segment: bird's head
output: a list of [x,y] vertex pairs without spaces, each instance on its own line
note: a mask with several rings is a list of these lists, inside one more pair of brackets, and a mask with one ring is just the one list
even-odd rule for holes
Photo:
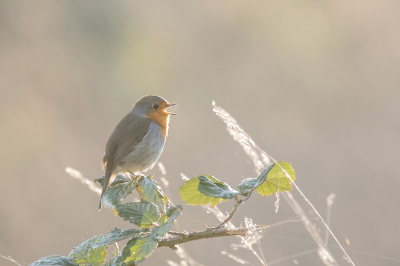
[[142,116],[146,116],[151,119],[157,122],[163,126],[168,124],[169,116],[172,115],[176,115],[173,113],[171,113],[166,110],[167,108],[175,105],[176,104],[171,104],[163,98],[159,96],[148,95],[139,99],[135,104],[133,110],[137,114]]

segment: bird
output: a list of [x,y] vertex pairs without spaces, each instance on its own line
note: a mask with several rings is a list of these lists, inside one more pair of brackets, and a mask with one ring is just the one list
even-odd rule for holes
[[109,184],[120,173],[131,173],[134,177],[136,173],[142,173],[152,168],[158,160],[163,150],[168,132],[170,115],[176,115],[165,110],[169,107],[177,105],[172,104],[160,96],[146,95],[139,99],[134,105],[133,109],[120,121],[107,141],[102,162],[103,170],[105,167],[105,180],[100,199],[99,210],[101,210],[102,204],[101,200]]

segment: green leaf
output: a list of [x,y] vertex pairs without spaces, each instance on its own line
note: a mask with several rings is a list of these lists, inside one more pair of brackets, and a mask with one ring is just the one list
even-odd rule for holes
[[134,179],[136,178],[132,176],[132,178],[128,178],[125,174],[118,174],[111,184],[109,185],[112,186],[113,186],[119,183],[129,182],[133,179]]
[[[292,190],[291,180],[287,177],[282,168],[289,174],[293,181],[296,179],[293,167],[291,166],[289,162],[279,161],[278,160],[278,164],[274,163],[270,169],[270,165],[259,177],[256,182],[255,186],[255,190],[263,196],[268,196],[277,192],[279,187],[279,192],[290,191]],[[266,174],[264,172],[269,169]]]
[[175,214],[178,210],[179,212],[183,209],[181,205],[174,205],[170,207],[169,207],[166,213],[166,218],[168,218]]
[[149,177],[145,177],[140,179],[138,184],[138,188],[137,188],[140,195],[140,198],[145,201],[151,202],[160,207],[160,211],[165,214],[166,209],[166,205],[168,201],[168,199],[157,182]]
[[96,182],[100,183],[103,188],[104,186],[105,180],[105,176],[100,176],[102,177],[99,177],[95,179],[94,178],[94,182]]
[[211,196],[207,196],[200,192],[198,189],[200,181],[199,177],[194,177],[187,181],[179,188],[179,192],[183,201],[187,204],[194,205],[203,205],[210,204],[210,208],[226,200],[221,197],[216,198]]
[[[118,174],[114,180],[110,185],[111,186],[112,186],[119,183],[124,182],[129,182],[131,179],[127,177],[123,174]],[[98,182],[100,183],[102,187],[104,187],[105,177],[106,176],[102,176],[93,180],[95,181],[93,182]]]
[[122,257],[125,262],[130,263],[128,262],[133,262],[135,265],[141,262],[151,254],[157,246],[158,242],[156,239],[155,239],[150,235],[145,237],[140,237],[131,239],[123,249],[122,252]]
[[239,190],[241,195],[246,196],[247,196],[249,192],[255,189],[263,183],[267,177],[268,174],[271,169],[273,168],[274,164],[270,164],[260,175],[258,178],[249,178],[242,181],[238,186]]
[[53,255],[51,256],[45,257],[40,259],[35,262],[31,263],[30,266],[48,266],[52,265],[57,266],[76,266],[80,265],[78,264],[72,259],[67,257],[57,255]]
[[260,175],[256,180],[256,183],[254,185],[254,189],[256,188],[263,183],[266,179],[268,175],[268,174],[275,165],[276,164],[270,164]]
[[216,198],[231,199],[235,197],[239,192],[233,189],[226,183],[219,180],[212,176],[207,174],[203,174],[198,177],[199,180],[198,191],[207,196],[210,196]]
[[122,257],[122,250],[121,252],[114,255],[109,261],[104,264],[104,266],[127,266],[127,265],[124,261]]
[[124,180],[123,175],[118,175],[117,177],[112,183],[104,194],[102,200],[103,205],[111,209],[115,209],[116,205],[120,204],[122,200],[130,194],[132,194],[136,187],[137,183],[137,177],[132,179],[125,178]]
[[74,249],[69,255],[69,257],[73,258],[79,265],[84,265],[99,266],[103,264],[105,260],[106,256],[106,248],[105,246],[96,248],[92,248],[103,239],[103,235],[98,235],[100,236],[95,236],[84,242]]
[[182,210],[182,206],[178,205],[174,205],[169,208],[167,212],[166,221],[159,226],[156,227],[151,231],[153,235],[153,237],[159,240],[161,240],[167,233],[170,229],[174,220],[180,215],[180,211]]
[[122,230],[115,228],[114,228],[110,230],[108,234],[104,236],[101,240],[96,243],[98,244],[93,245],[92,248],[95,248],[114,243],[130,237],[135,237],[139,236],[140,232],[139,230],[133,229]]
[[116,206],[116,210],[118,213],[118,215],[131,223],[135,224],[143,228],[151,226],[154,222],[158,220],[160,216],[160,214],[156,205],[150,202],[128,202],[130,203],[121,204]]
[[257,179],[255,178],[248,178],[244,180],[238,185],[238,188],[241,195],[246,196],[247,196],[250,191],[253,190],[254,187],[257,181]]
[[178,208],[180,212],[182,210],[182,206],[180,205],[174,205],[170,207],[169,207],[167,211],[164,215],[162,215],[158,221],[159,224],[162,224],[166,222],[168,218],[174,214]]

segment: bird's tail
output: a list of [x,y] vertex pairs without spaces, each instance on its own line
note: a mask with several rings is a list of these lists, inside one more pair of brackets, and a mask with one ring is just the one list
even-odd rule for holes
[[99,207],[99,211],[101,210],[102,204],[102,199],[103,195],[106,191],[110,180],[111,174],[106,174],[104,184],[101,195],[100,200]]

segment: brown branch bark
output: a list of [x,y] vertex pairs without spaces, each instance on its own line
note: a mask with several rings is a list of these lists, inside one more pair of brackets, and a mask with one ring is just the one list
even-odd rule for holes
[[[246,235],[249,230],[252,230],[245,227],[237,228],[231,229],[225,228],[221,229],[215,228],[209,229],[202,231],[190,233],[186,233],[170,232],[170,234],[179,235],[175,237],[161,240],[158,244],[158,247],[169,247],[173,249],[175,245],[186,243],[192,241],[211,238],[229,236],[236,236],[238,235],[242,236]],[[264,229],[270,227],[269,225],[260,225],[255,227],[257,229]]]
[[220,225],[215,228],[215,229],[219,229],[223,227],[226,223],[230,221],[237,210],[239,206],[242,202],[243,201],[239,200],[237,196],[235,197],[236,203],[233,210],[232,211],[229,215]]
[[253,188],[248,194],[246,198],[239,200],[237,195],[236,194],[235,201],[236,199],[236,203],[234,207],[234,208],[227,218],[219,225],[214,229],[219,229],[223,227],[226,223],[230,221],[235,213],[238,209],[241,204],[245,201],[248,200],[254,190]]

